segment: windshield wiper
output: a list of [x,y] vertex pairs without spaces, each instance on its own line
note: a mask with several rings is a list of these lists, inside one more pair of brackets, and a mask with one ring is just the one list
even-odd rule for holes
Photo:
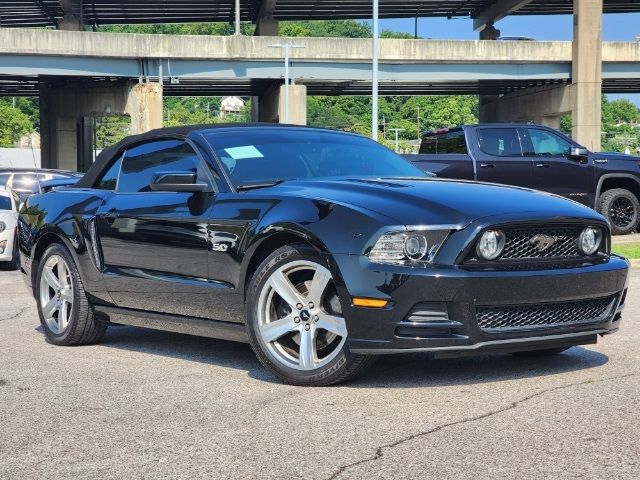
[[237,191],[243,191],[253,189],[264,188],[274,186],[283,183],[289,179],[277,179],[277,180],[261,182],[252,184],[245,184],[237,185],[236,188]]

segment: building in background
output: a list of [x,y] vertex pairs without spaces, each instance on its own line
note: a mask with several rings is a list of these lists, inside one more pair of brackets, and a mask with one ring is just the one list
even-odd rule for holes
[[240,97],[234,96],[226,96],[221,98],[221,105],[219,114],[220,118],[224,118],[230,115],[238,115],[242,114],[245,106],[245,102]]

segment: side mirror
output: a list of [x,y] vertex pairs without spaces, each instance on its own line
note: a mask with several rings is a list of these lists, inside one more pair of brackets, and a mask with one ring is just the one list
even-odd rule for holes
[[571,158],[579,160],[583,160],[587,158],[588,158],[589,151],[586,148],[582,147],[572,147],[568,156]]
[[200,192],[206,192],[210,187],[204,183],[197,183],[197,174],[190,171],[178,171],[176,172],[160,172],[155,175],[151,184],[150,185],[150,190],[154,191],[175,192],[191,192],[195,193]]

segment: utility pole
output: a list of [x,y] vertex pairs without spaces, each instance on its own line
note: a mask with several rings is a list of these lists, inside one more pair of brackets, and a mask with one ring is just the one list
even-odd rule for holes
[[372,52],[372,139],[376,141],[378,140],[379,119],[378,118],[378,74],[379,46],[379,0],[373,0],[373,29]]
[[395,132],[395,152],[398,153],[399,149],[399,141],[398,136],[399,132],[405,131],[405,129],[397,128],[391,128],[390,130]]
[[240,22],[240,0],[235,0],[235,35],[241,35]]
[[288,42],[284,44],[273,44],[268,46],[271,48],[279,48],[283,49],[284,53],[284,69],[285,91],[285,100],[284,123],[289,123],[289,87],[290,81],[289,68],[289,64],[290,48],[305,48],[305,45],[295,45]]

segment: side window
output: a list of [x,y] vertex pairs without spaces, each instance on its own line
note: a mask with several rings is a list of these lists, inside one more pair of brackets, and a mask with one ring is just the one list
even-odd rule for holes
[[562,156],[570,153],[571,147],[571,143],[565,139],[553,133],[544,130],[529,128],[531,129],[527,129],[533,151],[528,153],[528,155],[543,156]]
[[503,157],[518,156],[522,156],[522,151],[519,136],[516,128],[483,128],[477,130],[480,149],[485,153],[490,155]]
[[421,154],[437,154],[437,136],[425,136],[422,141],[419,152]]
[[0,186],[6,186],[7,183],[9,178],[9,174],[0,174]]
[[94,187],[95,189],[108,190],[116,190],[122,162],[122,156],[120,156],[95,184]]
[[213,187],[207,166],[202,163],[196,153],[189,144],[180,140],[163,140],[143,144],[129,150],[124,154],[117,188],[118,192],[125,193],[149,192],[151,183],[155,175],[160,172],[183,171],[191,171],[197,174],[198,182],[206,183]]
[[467,148],[465,139],[465,135],[463,131],[448,132],[445,136],[440,137],[437,146],[437,153],[442,154],[467,154]]

